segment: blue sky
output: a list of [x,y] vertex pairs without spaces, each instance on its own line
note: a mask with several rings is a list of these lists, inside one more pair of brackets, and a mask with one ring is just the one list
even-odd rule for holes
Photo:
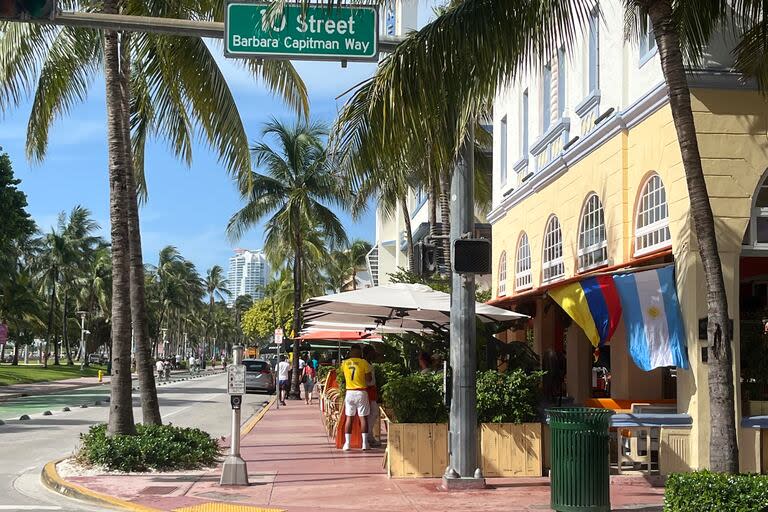
[[[160,249],[167,245],[176,245],[183,255],[194,262],[201,273],[216,263],[227,269],[227,261],[234,247],[262,248],[262,226],[250,230],[238,244],[232,244],[225,238],[225,227],[229,218],[242,204],[234,185],[212,152],[203,144],[195,144],[193,165],[189,168],[176,160],[161,141],[153,144],[147,149],[146,166],[150,200],[142,207],[141,218],[145,261],[155,263]],[[51,133],[47,158],[41,163],[28,162],[24,146],[30,102],[6,115],[0,125],[0,146],[11,156],[16,176],[22,180],[20,187],[27,195],[30,213],[43,231],[55,223],[58,213],[79,204],[91,210],[107,239],[109,223],[105,107],[103,81],[93,84],[88,100],[57,123]],[[375,64],[351,64],[343,70],[339,63],[295,62],[310,93],[312,118],[331,123],[343,102],[337,96],[374,72]],[[240,70],[235,63],[222,58],[220,62],[236,97],[250,140],[256,140],[264,122],[273,116],[286,120],[293,120],[293,115],[259,83]],[[339,212],[351,238],[363,238],[373,241],[375,226],[372,212],[355,222],[346,214]]]

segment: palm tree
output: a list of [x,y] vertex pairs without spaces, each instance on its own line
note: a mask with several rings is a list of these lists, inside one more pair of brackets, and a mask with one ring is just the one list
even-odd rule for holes
[[247,294],[236,297],[232,310],[233,318],[235,327],[238,332],[238,342],[242,344],[245,340],[242,334],[242,330],[241,325],[243,314],[253,306],[254,301],[252,295]]
[[[111,280],[111,256],[108,246],[102,244],[94,253],[88,262],[87,268],[75,281],[75,286],[78,291],[76,301],[78,309],[87,313],[88,331],[93,331],[93,325],[97,319],[108,319],[110,314]],[[81,349],[82,365],[88,366],[87,342]]]
[[[247,181],[239,180],[242,187],[247,187],[249,163],[245,132],[233,97],[213,57],[202,39],[145,34],[134,36],[107,31],[102,39],[100,31],[71,27],[12,23],[4,24],[0,42],[0,103],[3,108],[18,106],[23,97],[36,90],[28,127],[27,152],[31,158],[42,159],[47,148],[49,128],[56,119],[86,97],[89,87],[103,62],[107,92],[110,176],[121,181],[117,183],[110,182],[111,203],[111,216],[112,234],[126,239],[113,240],[114,274],[133,272],[128,284],[133,287],[131,294],[115,294],[113,304],[113,344],[120,347],[130,343],[130,321],[124,320],[123,315],[132,315],[136,330],[137,354],[145,420],[156,424],[160,421],[149,358],[146,322],[136,189],[130,141],[133,137],[138,186],[143,184],[144,145],[151,132],[168,139],[177,154],[190,162],[192,132],[198,127],[229,169]],[[223,4],[216,2],[156,2],[111,0],[104,2],[103,13],[116,13],[121,6],[123,13],[190,19],[223,19]],[[249,63],[245,66],[298,110],[308,111],[305,86],[289,63],[272,61],[263,64]],[[123,366],[113,366],[118,378],[112,380],[113,386],[123,386],[122,397],[126,396],[130,387],[124,376],[130,361],[122,361]],[[72,10],[82,7],[77,1],[65,0],[61,7]],[[110,430],[130,423],[126,413],[123,419],[110,425]],[[111,410],[117,414],[118,406],[113,399]],[[123,282],[115,279],[113,287],[125,286]],[[121,347],[113,355],[129,353]]]
[[268,216],[265,229],[265,248],[269,254],[276,254],[275,248],[285,242],[291,249],[293,284],[293,315],[292,336],[294,344],[292,395],[297,396],[299,392],[298,360],[299,356],[299,336],[301,332],[301,309],[305,271],[304,266],[306,241],[316,225],[324,239],[334,244],[346,242],[346,236],[341,222],[327,204],[342,205],[344,197],[339,181],[329,172],[329,162],[323,140],[327,132],[323,125],[301,121],[289,126],[274,119],[262,129],[262,136],[276,139],[278,145],[275,149],[263,140],[252,148],[256,166],[265,170],[265,175],[254,172],[251,179],[253,186],[250,192],[243,196],[247,204],[231,218],[227,229],[231,239],[238,240],[247,229],[255,225]]
[[18,355],[19,347],[22,342],[29,343],[33,340],[34,334],[44,332],[45,326],[44,318],[45,300],[36,290],[33,275],[29,268],[21,268],[4,277],[0,285],[0,318],[6,321],[9,331],[9,338],[14,341],[14,348],[13,365],[18,364]]
[[360,270],[364,270],[367,266],[367,256],[373,246],[370,243],[364,240],[354,240],[347,251],[349,255],[351,265],[350,267],[353,291],[357,289],[357,274]]
[[91,218],[91,213],[88,209],[78,205],[72,209],[68,218],[61,217],[59,223],[59,229],[65,244],[69,249],[71,260],[70,264],[62,268],[60,273],[61,279],[59,291],[63,298],[60,302],[62,303],[62,338],[66,353],[68,365],[73,365],[68,334],[70,296],[77,278],[86,271],[97,247],[103,243],[102,239],[92,233],[100,229],[99,224]]
[[[375,76],[359,88],[345,108],[340,121],[341,139],[349,146],[363,147],[381,159],[396,158],[401,150],[428,150],[421,134],[428,133],[444,158],[454,158],[465,138],[470,121],[491,102],[498,86],[536,61],[544,62],[562,46],[569,50],[584,27],[595,4],[593,0],[534,0],[526,2],[500,2],[493,0],[457,0],[434,21],[408,37],[379,68]],[[715,0],[623,0],[629,23],[629,37],[650,18],[658,48],[681,152],[691,206],[691,213],[707,285],[708,341],[713,348],[709,366],[709,389],[711,404],[710,466],[714,471],[738,471],[731,340],[728,326],[726,294],[711,210],[699,154],[683,55],[695,64],[701,57],[714,31],[730,23],[743,26],[743,36],[735,51],[737,69],[757,78],[761,89],[768,85],[768,66],[764,65],[766,53],[765,28],[768,5],[754,0],[727,2]],[[434,84],[443,84],[443,88],[435,92]]]
[[213,265],[207,272],[203,282],[204,288],[208,296],[209,301],[208,316],[208,327],[206,330],[206,339],[210,334],[213,327],[214,329],[214,304],[217,299],[222,301],[231,296],[231,291],[227,289],[227,281],[224,275],[224,271],[222,267],[218,265]]

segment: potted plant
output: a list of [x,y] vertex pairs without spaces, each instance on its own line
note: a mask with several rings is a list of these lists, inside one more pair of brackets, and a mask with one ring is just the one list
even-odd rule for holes
[[543,372],[526,372],[520,369],[505,373],[492,370],[478,373],[477,394],[478,420],[480,424],[480,445],[481,467],[486,477],[542,476],[542,426],[538,416],[539,390]]
[[390,477],[440,477],[448,463],[448,410],[444,404],[442,388],[442,375],[434,373],[418,373],[404,376],[390,375],[390,379],[382,388],[382,396],[387,408],[389,418],[388,425],[387,470]]

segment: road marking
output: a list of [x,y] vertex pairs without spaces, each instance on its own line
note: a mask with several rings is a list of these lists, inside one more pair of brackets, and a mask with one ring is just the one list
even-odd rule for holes
[[[172,412],[165,414],[161,414],[165,418],[170,417],[195,407],[199,407],[196,405],[190,405],[192,406],[187,406]],[[218,393],[207,395],[203,399],[204,402],[212,398],[220,397],[223,393]],[[162,401],[161,403],[161,409],[162,407]]]
[[34,505],[0,505],[0,510],[62,510],[62,507],[56,506]]

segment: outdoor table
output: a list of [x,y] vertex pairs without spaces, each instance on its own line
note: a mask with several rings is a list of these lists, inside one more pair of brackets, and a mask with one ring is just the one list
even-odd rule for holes
[[647,451],[647,473],[650,474],[652,469],[652,464],[651,451],[652,431],[659,430],[663,427],[682,426],[690,426],[692,423],[692,418],[687,414],[655,414],[651,413],[641,414],[625,414],[614,414],[611,419],[611,428],[617,428],[617,448],[618,456],[617,461],[618,473],[622,474],[622,463],[626,457],[623,452],[622,443],[623,436],[621,430],[628,430],[630,433],[630,437],[639,437],[639,432],[645,432],[646,447]]

